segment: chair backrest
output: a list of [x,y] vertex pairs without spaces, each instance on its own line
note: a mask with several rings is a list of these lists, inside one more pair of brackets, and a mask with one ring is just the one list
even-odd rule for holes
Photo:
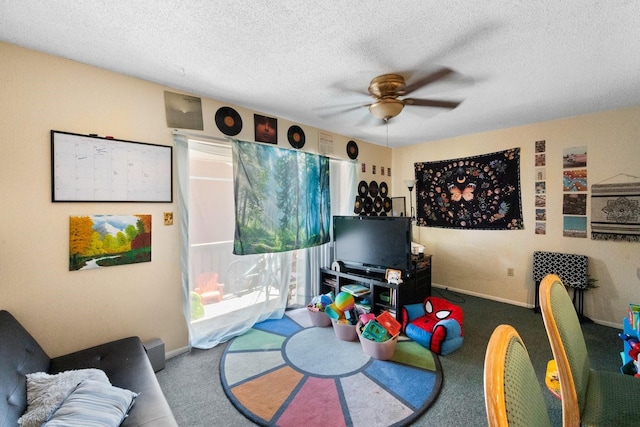
[[551,426],[547,408],[539,382],[525,346],[517,331],[511,325],[500,325],[494,331],[490,339],[485,356],[484,373],[485,404],[489,427],[516,426]]
[[570,297],[560,278],[556,275],[547,275],[542,281],[540,287],[540,308],[554,358],[557,366],[562,398],[563,426],[579,425],[582,412],[584,408],[590,370],[590,365],[586,345],[578,317]]
[[462,307],[459,306],[443,298],[429,296],[423,301],[423,305],[425,316],[432,318],[435,324],[439,321],[447,319],[455,319],[459,324],[462,331],[460,335],[464,335],[464,313]]

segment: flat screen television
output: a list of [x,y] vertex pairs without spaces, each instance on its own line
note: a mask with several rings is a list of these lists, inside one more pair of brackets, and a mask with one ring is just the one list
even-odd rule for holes
[[335,261],[341,262],[348,268],[362,270],[369,272],[379,272],[384,273],[387,268],[401,270],[407,277],[412,270],[411,255],[412,227],[410,217],[380,217],[358,216],[333,216],[333,233],[334,255]]

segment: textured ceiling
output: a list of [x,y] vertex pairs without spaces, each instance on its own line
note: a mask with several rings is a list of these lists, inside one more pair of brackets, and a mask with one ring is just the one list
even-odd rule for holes
[[[420,0],[398,1],[236,1],[141,0],[85,1],[0,0],[0,40],[152,81],[185,91],[351,137],[392,147],[624,107],[640,105],[640,6],[635,0],[621,1],[436,1]],[[413,92],[412,97],[463,101],[456,110],[409,106],[386,126],[371,117],[366,107],[340,112],[373,101],[366,91],[371,78],[389,72],[401,73],[410,83],[444,66],[456,70],[455,76]]]

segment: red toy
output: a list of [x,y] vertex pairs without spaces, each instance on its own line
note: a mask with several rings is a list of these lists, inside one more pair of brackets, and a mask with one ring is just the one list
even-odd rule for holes
[[463,312],[461,308],[445,299],[434,297],[427,297],[422,304],[412,304],[404,306],[402,312],[402,331],[410,338],[437,354],[446,355],[460,348],[463,342]]
[[638,356],[640,355],[640,341],[636,338],[628,334],[620,333],[619,337],[625,341],[627,341],[630,346],[630,351],[629,349],[628,354],[632,360],[636,371],[634,375],[636,377],[640,377],[640,371],[637,366],[640,365],[640,361]]

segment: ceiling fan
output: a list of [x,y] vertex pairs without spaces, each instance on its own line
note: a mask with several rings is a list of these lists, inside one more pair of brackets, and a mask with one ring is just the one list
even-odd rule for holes
[[368,105],[370,113],[375,117],[386,122],[390,119],[397,116],[403,109],[407,105],[434,107],[453,109],[458,106],[461,102],[440,100],[409,98],[399,98],[402,96],[408,95],[418,89],[448,76],[455,72],[448,68],[442,68],[437,71],[432,73],[421,79],[409,84],[406,83],[404,77],[399,74],[383,74],[372,79],[368,88],[368,92],[376,101]]

